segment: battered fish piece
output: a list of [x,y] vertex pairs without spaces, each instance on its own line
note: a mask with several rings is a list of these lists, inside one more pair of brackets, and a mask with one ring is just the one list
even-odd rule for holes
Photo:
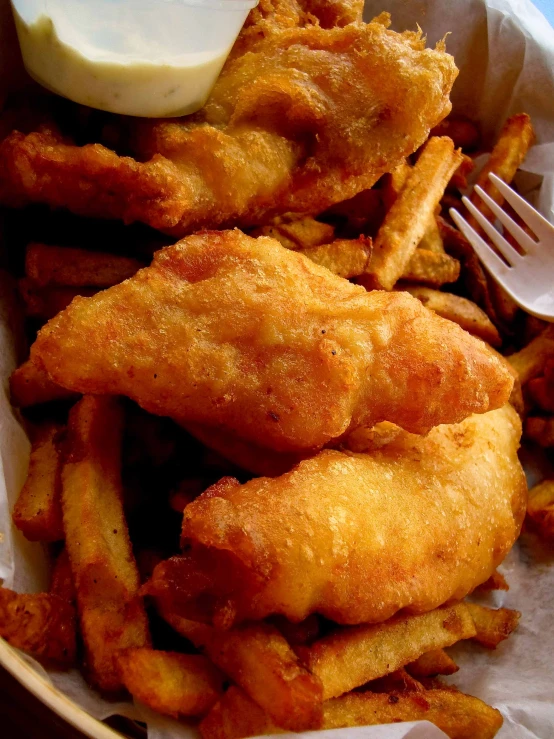
[[349,430],[386,419],[415,432],[425,432],[439,423],[457,422],[474,412],[484,412],[506,403],[514,380],[504,361],[454,323],[440,318],[407,293],[367,292],[265,236],[255,239],[235,230],[196,234],[156,253],[153,263],[130,279],[89,298],[77,298],[41,330],[31,352],[32,362],[63,387],[83,394],[126,394],[151,413],[170,417],[182,424],[201,423],[280,452],[316,450]]
[[407,613],[424,613],[452,599],[459,600],[491,576],[518,537],[525,511],[527,483],[517,455],[521,430],[520,418],[509,404],[499,410],[472,416],[458,425],[436,427],[424,438],[401,432],[391,443],[366,455],[326,450],[279,478],[256,478],[241,486],[235,478],[224,478],[185,508],[182,533],[187,554],[159,564],[146,588],[149,594],[164,598],[164,607],[186,613],[200,594],[205,606],[212,596],[212,618],[219,627],[276,613],[298,622],[315,611],[343,625],[385,621],[402,608]]
[[204,109],[193,116],[167,121],[127,120],[122,138],[134,157],[124,157],[97,143],[78,147],[49,132],[11,133],[0,146],[0,203],[17,206],[33,201],[66,208],[81,215],[143,222],[178,238],[199,228],[255,225],[286,211],[316,213],[367,188],[416,150],[451,109],[449,95],[458,70],[441,43],[435,50],[426,49],[422,34],[388,31],[387,15],[369,24],[359,22],[360,2],[297,1],[265,3],[240,37]]

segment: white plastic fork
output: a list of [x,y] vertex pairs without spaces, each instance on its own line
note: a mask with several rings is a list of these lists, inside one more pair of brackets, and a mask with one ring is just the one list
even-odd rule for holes
[[491,173],[489,178],[506,200],[536,236],[537,240],[532,239],[480,186],[475,186],[475,191],[520,246],[523,253],[518,252],[483,215],[467,197],[463,197],[464,204],[498,250],[504,259],[475,231],[458,211],[450,209],[452,219],[473,247],[484,266],[520,307],[529,313],[545,320],[554,322],[554,227],[547,220],[497,176]]

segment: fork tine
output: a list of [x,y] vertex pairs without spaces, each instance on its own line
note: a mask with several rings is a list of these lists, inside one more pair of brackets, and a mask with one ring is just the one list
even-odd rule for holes
[[537,236],[540,239],[551,238],[554,233],[554,226],[539,213],[495,174],[489,172],[489,178],[512,207]]
[[516,264],[522,257],[504,238],[480,211],[476,207],[465,195],[462,200],[464,204],[498,249],[508,262],[510,264]]
[[453,220],[463,234],[473,247],[480,260],[484,265],[494,276],[501,285],[506,287],[511,269],[474,230],[461,215],[453,208],[449,211]]
[[498,219],[526,252],[531,252],[536,243],[497,203],[477,184],[474,189]]

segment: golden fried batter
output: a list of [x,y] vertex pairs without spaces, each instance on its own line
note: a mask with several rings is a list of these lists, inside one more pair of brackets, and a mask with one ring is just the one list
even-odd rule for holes
[[473,412],[484,412],[506,403],[514,380],[502,359],[455,324],[435,315],[407,293],[367,292],[265,236],[254,239],[236,230],[196,234],[156,253],[152,266],[138,272],[134,277],[91,298],[77,298],[41,330],[31,352],[32,361],[62,387],[88,394],[123,394],[134,399],[149,412],[170,417],[183,424],[198,423],[236,434],[241,439],[282,452],[316,449],[356,427],[388,420],[414,432],[425,432],[438,423],[458,422]]
[[517,454],[521,432],[521,420],[509,404],[501,409],[469,418],[457,425],[435,427],[426,438],[402,432],[389,444],[366,455],[324,451],[279,478],[256,478],[241,486],[234,478],[224,478],[184,509],[183,542],[190,550],[187,555],[159,564],[146,591],[169,599],[168,608],[187,609],[187,596],[193,601],[199,594],[215,596],[214,620],[224,625],[245,619],[260,619],[277,612],[296,622],[316,611],[339,623],[383,622],[402,608],[411,613],[426,612],[452,599],[460,599],[490,577],[516,540],[525,514],[526,482]]
[[76,147],[49,132],[13,133],[0,145],[0,202],[11,205],[42,202],[83,215],[142,222],[178,237],[200,228],[256,224],[285,211],[316,213],[367,188],[422,144],[432,128],[450,111],[449,94],[458,70],[441,45],[435,50],[426,49],[421,34],[388,31],[386,16],[368,24],[359,22],[360,2],[278,1],[264,3],[241,36],[204,109],[197,114],[173,121],[129,120],[124,138],[131,146],[135,158],[121,156],[99,144]]

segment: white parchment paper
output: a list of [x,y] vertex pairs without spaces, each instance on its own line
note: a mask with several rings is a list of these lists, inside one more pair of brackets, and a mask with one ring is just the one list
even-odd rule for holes
[[[461,71],[453,93],[455,110],[480,121],[486,138],[490,143],[509,114],[525,111],[531,115],[537,132],[537,143],[525,161],[523,183],[545,216],[554,222],[554,30],[529,0],[366,0],[367,20],[385,9],[392,13],[394,30],[414,29],[419,23],[432,44],[449,33],[448,46]],[[510,585],[510,592],[489,595],[489,605],[516,608],[523,613],[520,626],[513,636],[492,652],[471,644],[459,644],[453,651],[461,670],[450,679],[463,690],[499,708],[505,717],[499,739],[551,739],[554,735],[554,555],[543,550],[538,542],[526,534],[512,552],[502,568]],[[7,380],[15,365],[17,328],[12,310],[13,286],[7,276],[0,275],[0,535],[0,578],[5,585],[24,591],[39,591],[45,588],[47,567],[42,547],[26,542],[12,527],[9,513],[26,474],[29,444],[9,404]],[[53,684],[100,720],[116,713],[148,722],[150,739],[193,739],[197,734],[191,727],[156,715],[140,704],[109,704],[90,690],[77,672],[48,674]],[[429,722],[318,732],[317,739],[437,739],[446,736]],[[23,78],[14,58],[14,38],[10,23],[8,0],[0,0],[0,97],[12,85],[20,85]],[[534,480],[544,474],[543,462],[534,454],[528,465]],[[544,178],[538,191],[537,176]],[[30,661],[44,675],[43,668]]]

